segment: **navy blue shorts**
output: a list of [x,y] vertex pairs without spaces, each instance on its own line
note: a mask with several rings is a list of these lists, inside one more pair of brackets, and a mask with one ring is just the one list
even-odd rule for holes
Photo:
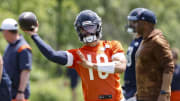
[[125,92],[123,92],[125,99],[128,99],[134,96],[136,92],[136,86],[132,87],[134,86],[125,86],[123,90]]
[[11,85],[9,85],[6,81],[2,79],[1,83],[0,84],[0,101],[11,101]]

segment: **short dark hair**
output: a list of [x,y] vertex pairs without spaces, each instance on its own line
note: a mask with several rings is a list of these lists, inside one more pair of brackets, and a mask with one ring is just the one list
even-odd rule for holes
[[7,30],[13,34],[17,34],[18,32],[18,30]]

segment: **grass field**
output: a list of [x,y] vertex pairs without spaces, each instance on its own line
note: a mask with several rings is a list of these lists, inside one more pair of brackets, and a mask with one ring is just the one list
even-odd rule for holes
[[[31,94],[30,101],[71,101],[71,91],[70,87],[66,84],[65,83],[65,82],[69,82],[69,79],[64,77],[56,78],[51,78],[47,76],[49,75],[44,72],[36,70],[35,72],[33,71],[32,77],[31,79],[35,78],[34,77],[34,76],[39,77],[39,79],[35,81],[33,80],[30,81],[32,81],[31,84]],[[77,89],[77,96],[78,100],[76,101],[83,101],[83,97],[81,85],[81,80],[78,81],[80,81],[78,85],[76,91]],[[121,84],[123,84],[123,73],[121,76]]]
[[[33,83],[31,83],[31,97],[30,101],[71,101],[71,90],[69,86],[67,84],[65,87],[64,82],[65,82],[64,78],[59,78],[57,79],[51,79],[44,81]],[[81,86],[81,81],[78,85],[77,89],[78,97],[78,101],[83,101],[83,98]]]

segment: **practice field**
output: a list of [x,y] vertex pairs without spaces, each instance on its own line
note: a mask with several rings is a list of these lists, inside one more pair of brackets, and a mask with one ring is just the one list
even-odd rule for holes
[[[33,70],[33,74],[30,76],[32,76],[31,81],[31,96],[30,101],[71,101],[71,90],[69,86],[67,84],[65,87],[65,81],[69,81],[69,79],[62,76],[63,77],[57,78],[52,78],[48,77],[48,73],[40,70],[35,69],[37,70]],[[76,101],[83,101],[83,97],[81,84],[81,80],[78,81],[80,81],[77,88],[77,96],[78,100]],[[121,76],[121,84],[123,84],[123,73]],[[37,79],[38,76],[39,78],[38,80],[34,80],[35,77]]]
[[[62,76],[61,78],[55,79],[51,79],[44,81],[37,82],[35,83],[31,83],[31,92],[32,90],[30,101],[71,101],[71,88],[70,90],[69,86],[65,86],[64,83],[64,79]],[[77,90],[78,101],[83,101],[83,98],[81,86],[81,81],[78,85]]]

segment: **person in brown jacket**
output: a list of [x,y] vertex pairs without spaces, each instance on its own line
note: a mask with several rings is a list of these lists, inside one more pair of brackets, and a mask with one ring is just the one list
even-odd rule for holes
[[155,24],[157,23],[155,14],[151,11],[147,9],[141,9],[138,13],[134,15],[134,20],[136,23],[136,29],[139,34],[143,36],[143,39],[140,46],[137,51],[136,56],[136,74],[137,94],[137,101],[170,101],[171,85],[172,78],[174,67],[173,59],[171,50],[168,42],[165,38],[162,33],[159,29],[155,29]]

